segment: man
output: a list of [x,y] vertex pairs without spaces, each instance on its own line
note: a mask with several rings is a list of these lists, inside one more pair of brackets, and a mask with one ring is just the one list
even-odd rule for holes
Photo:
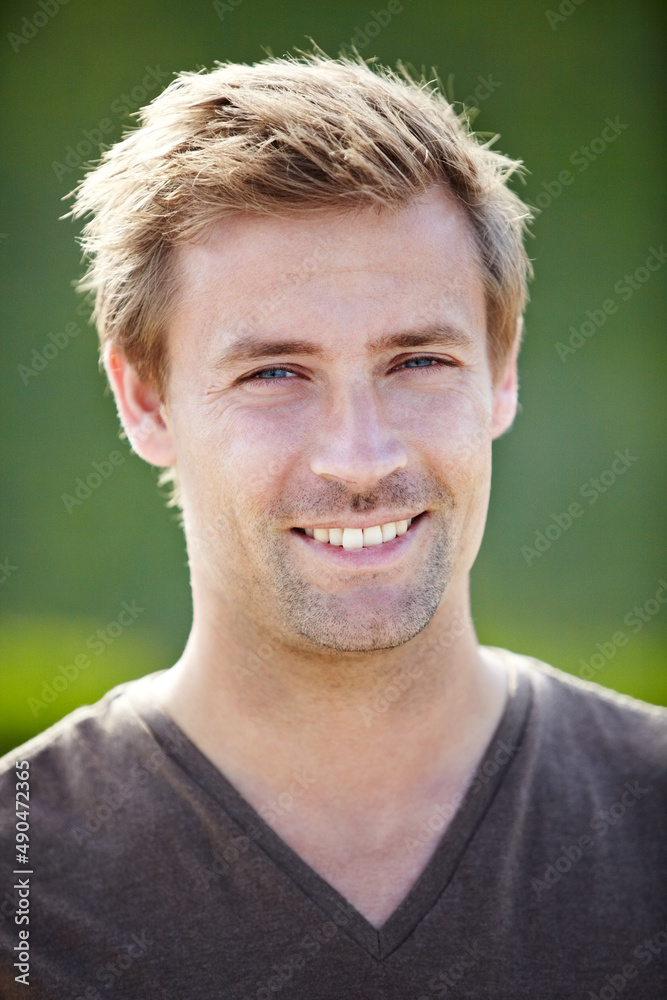
[[80,710],[3,760],[7,796],[29,789],[29,830],[17,845],[14,811],[4,825],[2,858],[11,890],[1,931],[5,995],[47,997],[269,998],[604,997],[657,997],[665,986],[664,813],[666,711],[588,685],[526,657],[478,645],[470,614],[468,580],[483,534],[490,486],[492,440],[510,428],[517,406],[517,360],[528,265],[521,239],[528,211],[505,184],[517,164],[477,142],[441,95],[355,61],[313,57],[181,75],[143,114],[142,126],[109,151],[78,191],[75,215],[92,215],[85,236],[105,366],[133,450],[172,478],[182,510],[192,580],[194,627],[176,666],[111,691],[98,705]]

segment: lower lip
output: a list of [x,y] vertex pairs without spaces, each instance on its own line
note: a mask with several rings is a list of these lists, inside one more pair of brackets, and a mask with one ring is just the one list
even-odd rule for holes
[[291,534],[312,553],[332,565],[349,570],[363,570],[380,568],[396,562],[406,555],[423,529],[423,522],[429,517],[426,510],[414,519],[406,533],[380,545],[366,547],[359,549],[346,549],[342,547],[320,542],[295,529],[291,529]]

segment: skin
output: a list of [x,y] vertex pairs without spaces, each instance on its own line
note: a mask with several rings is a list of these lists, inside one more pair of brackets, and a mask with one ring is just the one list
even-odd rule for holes
[[[439,840],[428,823],[436,815],[453,816],[502,715],[508,686],[503,663],[478,644],[470,616],[469,574],[481,542],[490,492],[491,442],[512,424],[517,402],[516,351],[493,378],[487,355],[485,291],[473,231],[461,207],[445,189],[435,188],[396,211],[334,210],[283,218],[238,215],[213,225],[203,238],[178,250],[179,293],[167,332],[171,368],[165,399],[112,347],[105,360],[123,424],[136,451],[151,464],[178,466],[193,591],[193,629],[181,660],[155,680],[155,700],[292,848],[378,928],[402,901],[428,862]],[[320,545],[291,530],[298,526],[369,526],[424,512],[400,557],[366,568],[348,552],[344,566],[324,558]],[[295,352],[223,364],[221,358],[236,342],[256,339],[311,341],[322,356]],[[399,333],[423,334],[424,344],[379,348],[377,339]]]

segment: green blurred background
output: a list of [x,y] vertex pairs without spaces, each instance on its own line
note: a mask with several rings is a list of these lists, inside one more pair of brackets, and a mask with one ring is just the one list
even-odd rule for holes
[[[536,268],[522,360],[522,411],[511,434],[498,442],[488,531],[473,579],[475,618],[481,641],[530,653],[575,674],[583,671],[603,685],[667,705],[667,674],[660,650],[664,634],[667,566],[660,545],[662,468],[658,429],[662,421],[664,268],[634,273],[664,238],[664,129],[658,124],[665,82],[661,59],[664,19],[659,3],[612,0],[491,2],[408,0],[388,20],[385,0],[211,2],[164,0],[69,0],[6,0],[2,12],[2,132],[4,144],[0,255],[3,286],[2,393],[3,464],[0,587],[2,606],[0,752],[9,749],[122,680],[168,666],[179,656],[188,632],[191,610],[183,537],[156,484],[156,473],[120,442],[114,406],[97,367],[96,337],[71,283],[81,272],[75,225],[58,218],[96,139],[113,143],[132,122],[130,112],[156,95],[175,71],[211,67],[215,60],[250,61],[307,47],[311,37],[330,55],[355,38],[362,56],[437,71],[454,99],[479,106],[476,129],[502,135],[497,147],[524,160],[531,173],[520,193],[543,208],[528,247]],[[67,508],[62,499],[117,449],[122,459],[81,504]],[[585,512],[538,556],[523,550],[575,501]],[[557,349],[611,298],[618,309],[563,360]],[[617,449],[637,459],[613,482],[609,470]],[[580,490],[601,474],[604,492]],[[558,177],[566,169],[573,180],[563,187]]]

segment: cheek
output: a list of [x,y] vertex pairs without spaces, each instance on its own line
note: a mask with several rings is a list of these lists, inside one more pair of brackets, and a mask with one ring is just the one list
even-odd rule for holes
[[233,534],[243,533],[255,523],[264,521],[281,496],[294,492],[294,478],[303,473],[304,463],[316,418],[312,412],[307,414],[286,408],[270,412],[268,407],[252,409],[229,406],[224,408],[213,407],[183,415],[183,427],[189,417],[184,447],[180,454],[184,456],[182,477],[193,487],[186,494],[199,509],[199,518],[211,518],[216,511],[224,511]]
[[245,498],[250,507],[257,505],[266,512],[267,505],[275,501],[276,493],[285,488],[288,481],[304,469],[304,462],[317,420],[316,413],[311,409],[307,412],[303,409],[283,408],[269,414],[268,409],[237,415],[226,428],[227,440],[225,463],[239,491]]
[[411,446],[414,454],[433,468],[454,492],[469,492],[477,483],[485,484],[489,474],[491,447],[491,412],[487,394],[467,386],[460,386],[437,393],[412,394],[409,404],[398,409],[393,422],[406,443]]

